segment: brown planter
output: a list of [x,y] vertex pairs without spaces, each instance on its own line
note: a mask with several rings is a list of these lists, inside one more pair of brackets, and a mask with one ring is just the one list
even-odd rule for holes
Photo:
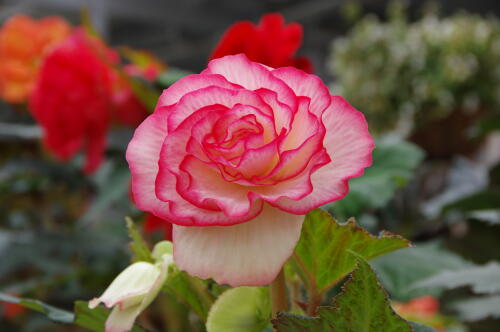
[[427,153],[427,158],[443,158],[448,159],[455,155],[459,155],[472,156],[482,144],[483,139],[472,139],[470,136],[470,130],[477,120],[487,113],[483,110],[479,110],[474,112],[457,110],[452,112],[445,118],[431,122],[424,126],[418,129],[410,136],[410,140],[424,149]]

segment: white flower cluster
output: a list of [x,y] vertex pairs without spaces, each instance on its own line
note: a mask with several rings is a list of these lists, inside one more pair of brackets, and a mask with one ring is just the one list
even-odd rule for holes
[[394,128],[400,118],[412,113],[415,126],[419,127],[430,121],[444,117],[455,111],[475,112],[481,109],[500,112],[500,23],[496,19],[461,13],[442,20],[432,13],[417,21],[409,24],[402,16],[384,23],[372,16],[368,16],[361,20],[347,36],[333,41],[330,68],[336,80],[335,85],[341,89],[340,93],[366,114],[373,128],[380,131]]

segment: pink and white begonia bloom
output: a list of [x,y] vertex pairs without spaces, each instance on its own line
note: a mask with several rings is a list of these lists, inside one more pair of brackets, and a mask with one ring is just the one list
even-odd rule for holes
[[292,252],[299,238],[304,215],[313,209],[344,197],[348,191],[348,179],[361,175],[372,162],[371,153],[374,147],[364,116],[340,96],[332,96],[319,78],[292,67],[274,69],[251,61],[240,54],[212,60],[202,73],[184,77],[163,92],[153,113],[137,129],[128,147],[127,158],[132,174],[132,192],[137,206],[173,224],[174,260],[178,267],[196,276],[235,286],[245,285],[254,286],[270,284]]

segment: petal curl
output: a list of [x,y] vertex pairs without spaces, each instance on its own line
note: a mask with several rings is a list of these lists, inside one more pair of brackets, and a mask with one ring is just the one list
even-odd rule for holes
[[251,221],[238,225],[222,227],[185,227],[175,225],[173,230],[174,246],[174,261],[180,268],[195,276],[202,278],[212,278],[220,284],[228,284],[232,286],[261,286],[271,283],[275,278],[283,265],[293,252],[295,246],[299,239],[304,216],[289,214],[267,205],[261,214]]
[[163,90],[157,105],[164,106],[172,105],[176,103],[187,93],[211,86],[216,86],[227,89],[232,89],[234,90],[241,89],[241,87],[230,82],[221,75],[215,74],[193,74],[184,77],[174,83],[167,89]]
[[175,130],[184,120],[197,111],[205,107],[210,106],[221,105],[230,108],[238,104],[252,106],[261,111],[272,115],[272,111],[268,105],[264,103],[262,99],[258,95],[251,91],[243,90],[232,90],[214,86],[209,86],[211,87],[202,88],[184,95],[176,105],[172,106],[172,111],[168,120],[168,127],[169,131]]
[[180,194],[195,205],[201,204],[205,201],[210,201],[223,210],[226,215],[232,217],[241,217],[246,215],[250,212],[252,201],[249,196],[248,188],[232,182],[225,181],[218,169],[214,169],[204,163],[196,158],[188,155],[181,165],[181,169],[185,172],[186,176],[178,177],[179,183],[177,187]]
[[262,209],[263,201],[256,201],[252,204],[247,214],[235,217],[230,217],[224,213],[224,211],[216,205],[214,201],[208,200],[203,201],[195,200],[187,200],[191,197],[184,197],[179,194],[184,193],[185,189],[181,187],[187,183],[189,183],[189,179],[181,179],[187,175],[183,173],[175,175],[167,170],[158,175],[156,182],[156,194],[159,199],[164,200],[165,204],[168,204],[169,209],[160,217],[174,224],[188,226],[224,226],[237,224],[246,222],[259,214]]
[[276,92],[278,96],[278,100],[288,105],[294,110],[296,106],[296,97],[292,90],[280,79],[272,74],[268,68],[258,63],[252,62],[242,53],[237,55],[230,55],[213,60],[208,64],[208,68],[201,74],[219,74],[223,76],[232,83],[240,85],[249,90],[255,90],[263,88]]
[[363,114],[351,106],[346,100],[339,96],[332,96],[330,105],[323,115],[323,123],[326,128],[326,133],[323,144],[331,158],[331,162],[317,169],[311,176],[313,191],[305,197],[299,200],[294,200],[283,197],[272,204],[285,211],[292,213],[306,214],[311,210],[327,203],[343,198],[348,192],[348,180],[362,175],[365,168],[372,164],[372,151],[375,146],[373,140],[368,131],[368,126]]
[[294,92],[297,97],[303,96],[305,97],[309,97],[311,101],[310,110],[313,114],[320,115],[327,108],[331,101],[331,97],[328,89],[319,77],[315,75],[306,73],[293,67],[284,67],[272,70],[272,74],[286,83]]
[[158,163],[160,155],[160,151],[164,140],[167,135],[167,120],[169,109],[160,107],[141,124],[136,130],[133,137],[128,146],[126,154],[126,158],[132,174],[131,189],[134,201],[138,208],[145,211],[149,211],[155,215],[164,219],[169,215],[168,204],[158,199],[155,194],[155,181],[158,171]]

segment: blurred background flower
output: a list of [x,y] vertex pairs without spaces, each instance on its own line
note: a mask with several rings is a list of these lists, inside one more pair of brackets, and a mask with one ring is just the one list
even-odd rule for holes
[[19,14],[9,18],[3,25],[0,31],[0,94],[1,98],[10,103],[21,103],[26,102],[33,88],[42,59],[51,49],[65,38],[70,33],[71,29],[70,25],[62,17],[49,17],[37,20],[25,15]]

